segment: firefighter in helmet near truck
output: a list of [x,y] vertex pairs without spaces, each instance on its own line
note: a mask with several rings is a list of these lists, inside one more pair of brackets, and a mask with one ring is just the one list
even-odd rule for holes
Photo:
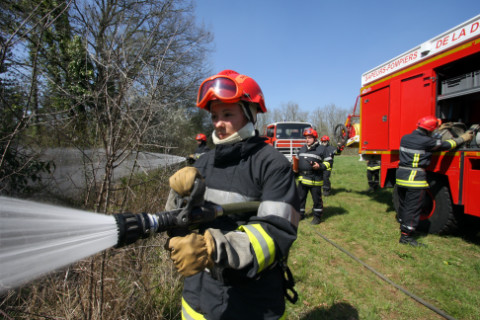
[[201,133],[200,133],[196,135],[195,139],[197,142],[197,147],[195,151],[194,152],[194,157],[196,161],[200,156],[201,156],[207,152],[211,150],[210,149],[207,145],[207,138],[205,134]]
[[333,166],[333,162],[335,154],[338,154],[338,148],[334,147],[335,146],[330,145],[330,140],[329,136],[325,135],[321,137],[320,142],[325,148],[326,157],[324,160],[331,163],[331,166],[323,172],[323,196],[329,196],[331,193],[331,186],[330,177],[332,172]]
[[201,156],[209,151],[210,151],[210,149],[207,145],[207,139],[206,135],[202,133],[198,133],[195,137],[195,139],[197,142],[197,147],[194,152],[195,153],[188,155],[187,160],[188,164],[192,164]]
[[396,172],[396,183],[398,186],[399,206],[397,218],[400,224],[401,236],[399,242],[402,244],[408,244],[416,247],[424,245],[415,241],[414,232],[418,226],[424,197],[429,186],[427,179],[426,169],[430,163],[433,152],[454,149],[464,143],[472,140],[473,136],[472,132],[468,131],[457,138],[444,141],[432,137],[432,133],[440,126],[441,120],[433,116],[426,116],[418,120],[417,127],[412,133],[405,135],[401,138],[399,154],[399,166]]
[[300,199],[300,207],[302,218],[305,218],[305,208],[308,192],[310,192],[313,200],[313,218],[310,224],[320,224],[323,213],[322,186],[323,188],[323,172],[331,167],[333,161],[332,157],[328,158],[326,154],[326,148],[318,140],[318,133],[312,128],[307,128],[303,134],[306,138],[306,144],[298,151],[298,191]]

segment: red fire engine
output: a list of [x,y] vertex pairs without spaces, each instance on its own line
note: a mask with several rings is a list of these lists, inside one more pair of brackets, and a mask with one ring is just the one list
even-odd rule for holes
[[[444,122],[452,122],[452,128],[446,132],[440,132],[444,139],[457,136],[468,130],[474,130],[474,141],[453,151],[435,153],[427,170],[430,188],[419,229],[432,233],[441,233],[448,232],[457,227],[460,217],[474,216],[480,217],[480,136],[479,130],[480,118],[480,15],[467,21],[363,74],[359,99],[360,121],[359,153],[365,158],[375,158],[381,160],[381,187],[395,187],[395,174],[398,165],[400,140],[402,136],[413,131],[419,118],[428,115],[434,115]],[[351,120],[343,128],[344,140],[353,138],[352,131],[358,133],[359,129],[353,130]],[[395,188],[393,198],[396,209],[398,204]],[[354,113],[349,119],[359,116]]]
[[292,157],[306,142],[305,138],[303,135],[304,130],[313,126],[309,123],[305,122],[277,122],[267,125],[264,136],[267,138],[267,143],[270,144],[279,151],[286,156],[289,161],[292,161]]

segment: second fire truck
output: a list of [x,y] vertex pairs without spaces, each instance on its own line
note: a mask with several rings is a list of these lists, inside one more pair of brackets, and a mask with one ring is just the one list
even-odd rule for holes
[[395,173],[398,166],[400,140],[402,136],[413,131],[419,118],[428,115],[432,115],[452,124],[451,129],[438,133],[445,139],[459,136],[467,130],[474,131],[474,139],[470,143],[450,152],[435,152],[427,170],[430,187],[419,229],[431,233],[444,233],[456,228],[461,217],[480,217],[480,132],[480,14],[467,21],[362,74],[362,85],[359,98],[359,113],[354,112],[349,119],[359,119],[361,130],[354,130],[352,121],[347,121],[343,131],[345,141],[360,131],[358,142],[359,152],[364,159],[372,158],[381,160],[381,187],[394,187],[394,205],[398,206],[395,182]]

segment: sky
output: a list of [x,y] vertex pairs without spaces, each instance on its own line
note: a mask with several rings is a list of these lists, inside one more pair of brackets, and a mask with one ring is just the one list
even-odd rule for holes
[[278,109],[289,103],[297,103],[301,111],[311,112],[330,104],[352,111],[356,98],[360,91],[362,74],[432,38],[480,14],[480,0],[474,0],[370,0],[361,1],[330,0],[196,0],[196,21],[214,34],[214,49],[207,62],[215,74],[224,69],[231,69],[254,78],[262,89],[268,109]]

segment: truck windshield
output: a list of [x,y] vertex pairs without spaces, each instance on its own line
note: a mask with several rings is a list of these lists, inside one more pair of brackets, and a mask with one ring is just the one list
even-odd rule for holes
[[311,127],[311,125],[307,124],[301,124],[285,123],[281,123],[277,125],[276,136],[277,139],[304,139],[303,133],[305,129]]

